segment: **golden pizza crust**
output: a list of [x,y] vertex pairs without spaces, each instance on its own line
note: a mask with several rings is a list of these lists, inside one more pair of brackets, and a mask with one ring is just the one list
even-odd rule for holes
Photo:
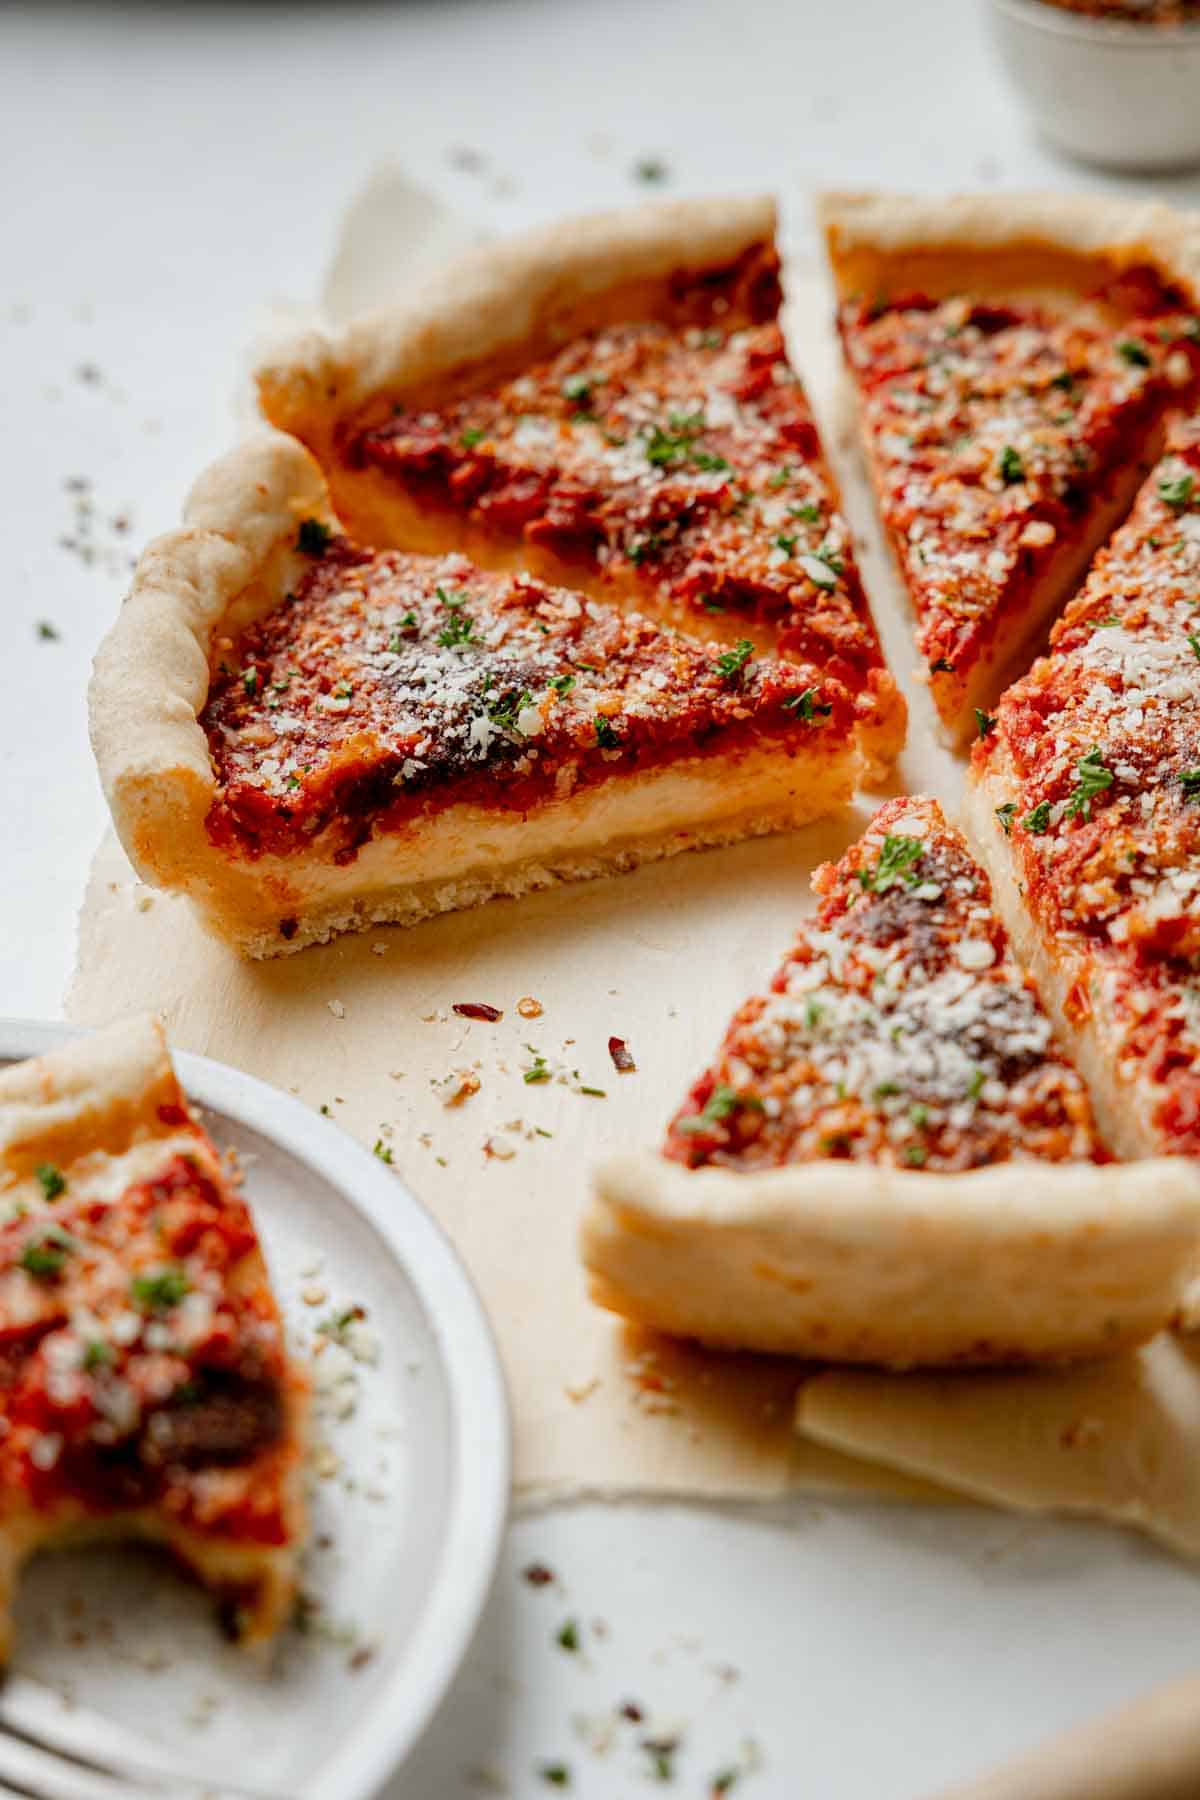
[[1143,1342],[1176,1317],[1200,1262],[1200,1170],[1176,1158],[1129,1166],[1016,1161],[958,1174],[897,1170],[829,1159],[763,1171],[693,1170],[647,1153],[616,1157],[598,1169],[580,1240],[593,1300],[641,1324],[715,1345],[896,1368],[1059,1361],[1105,1354]]
[[[173,1155],[184,1154],[224,1188],[229,1180],[207,1138],[168,1120],[187,1107],[159,1022],[145,1014],[0,1071],[0,1207],[44,1205],[36,1172],[38,1165],[52,1164],[70,1185],[86,1180],[90,1192],[118,1195],[134,1183],[151,1178]],[[306,1434],[307,1386],[294,1369],[284,1391],[283,1442],[294,1452],[282,1491],[288,1541],[281,1545],[220,1541],[147,1507],[98,1518],[76,1503],[65,1502],[48,1515],[5,1498],[0,1506],[0,1669],[10,1657],[12,1631],[11,1604],[20,1566],[44,1547],[105,1539],[139,1537],[163,1544],[215,1592],[236,1595],[244,1644],[266,1643],[289,1621],[297,1589],[299,1549],[304,1534],[303,1457]],[[238,1263],[238,1279],[255,1288],[267,1284],[267,1272],[257,1244]]]
[[827,192],[815,202],[839,296],[882,296],[914,288],[940,298],[959,291],[1035,298],[1088,293],[1100,279],[1146,264],[1194,296],[1200,296],[1200,221],[1161,202],[1043,192],[1025,192],[928,197],[874,192]]
[[295,547],[298,523],[307,517],[332,520],[327,488],[313,459],[295,439],[267,431],[232,452],[200,478],[186,505],[186,526],[151,543],[139,563],[131,593],[97,657],[89,696],[92,745],[118,836],[138,874],[150,884],[187,895],[209,929],[248,956],[280,954],[376,922],[415,923],[440,912],[618,871],[685,850],[802,825],[847,803],[862,767],[854,741],[816,732],[730,754],[708,747],[663,767],[626,773],[596,789],[540,803],[523,816],[463,803],[367,842],[352,862],[340,865],[314,853],[239,859],[213,846],[204,824],[218,791],[200,715],[207,698],[214,639],[242,631],[298,584],[309,562]]

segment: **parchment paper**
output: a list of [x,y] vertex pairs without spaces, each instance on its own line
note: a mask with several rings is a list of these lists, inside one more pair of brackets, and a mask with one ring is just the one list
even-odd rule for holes
[[[616,1146],[657,1142],[670,1111],[713,1050],[732,1010],[771,974],[812,901],[807,879],[818,862],[844,851],[882,796],[864,796],[845,814],[795,835],[677,859],[616,880],[577,886],[429,922],[414,930],[383,929],[271,962],[246,965],[200,931],[185,903],[141,887],[111,837],[99,850],[84,906],[69,1017],[94,1026],[147,1006],[162,1013],[174,1044],[222,1059],[299,1094],[385,1156],[442,1223],[474,1273],[498,1334],[514,1403],[517,1492],[527,1499],[639,1493],[749,1499],[796,1489],[945,1498],[926,1477],[982,1492],[971,1466],[972,1404],[964,1397],[929,1451],[930,1391],[867,1377],[821,1377],[818,1441],[794,1435],[794,1394],[809,1370],[786,1361],[715,1355],[630,1333],[588,1304],[574,1240],[590,1161]],[[902,597],[852,451],[824,282],[812,268],[788,270],[790,344],[826,434],[888,654],[910,702],[910,733],[892,791],[933,792],[956,814],[963,768],[935,739],[927,695],[910,677],[914,656]],[[382,171],[350,209],[328,284],[326,308],[341,318],[404,281],[406,241],[422,262],[463,235],[395,171]],[[1200,1380],[1191,1363],[1171,1369],[1175,1452],[1200,1438]],[[1091,1509],[1127,1518],[1154,1511],[1131,1503],[1128,1480],[1110,1499],[1102,1481],[1089,1484]],[[1084,1504],[1075,1487],[1061,1495],[1053,1459],[1037,1458],[1040,1504]],[[451,1011],[457,1001],[503,1007],[500,1023],[468,1022]],[[606,1049],[610,1035],[627,1041],[638,1072],[617,1075]],[[1018,1432],[1024,1378],[1007,1376],[1003,1405]],[[550,1063],[552,1082],[523,1082],[536,1052]],[[519,1015],[522,996],[540,1003],[540,1017]],[[1178,1398],[1189,1381],[1197,1385],[1194,1408]],[[1154,1367],[1137,1392],[1153,1393]]]

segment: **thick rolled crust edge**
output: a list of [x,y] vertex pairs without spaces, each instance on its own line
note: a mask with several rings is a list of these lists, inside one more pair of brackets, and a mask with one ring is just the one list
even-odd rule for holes
[[300,444],[280,433],[263,431],[228,454],[201,476],[186,502],[184,527],[152,541],[139,560],[129,595],[95,659],[89,690],[89,732],[102,786],[119,838],[134,867],[147,881],[213,900],[228,881],[240,888],[246,879],[225,872],[210,852],[204,823],[215,794],[215,780],[199,715],[209,694],[212,642],[219,628],[235,633],[275,603],[300,574],[304,560],[296,549],[297,523],[305,517],[332,519],[328,491],[319,469]]
[[335,335],[310,331],[281,346],[257,371],[263,413],[275,424],[298,435],[326,460],[333,424],[372,399],[421,389],[522,346],[543,346],[604,319],[607,298],[620,290],[667,281],[674,274],[726,266],[756,244],[773,242],[777,211],[771,197],[756,196],[672,200],[574,218],[480,247],[425,276],[395,305],[370,313]]
[[874,279],[885,279],[889,264],[903,266],[907,258],[959,254],[985,257],[1027,250],[1059,252],[1084,264],[1106,263],[1114,272],[1145,263],[1200,296],[1200,226],[1193,217],[1160,202],[1036,191],[930,197],[874,192],[830,192],[817,196],[816,211],[840,294],[863,292]]
[[720,1346],[895,1368],[1047,1362],[1105,1354],[1143,1342],[1178,1316],[1200,1261],[1200,1171],[1180,1158],[1121,1165],[1009,1163],[958,1174],[934,1174],[827,1161],[751,1173],[720,1169],[691,1171],[650,1153],[617,1157],[598,1168],[581,1233],[581,1251],[594,1301],[643,1325]]

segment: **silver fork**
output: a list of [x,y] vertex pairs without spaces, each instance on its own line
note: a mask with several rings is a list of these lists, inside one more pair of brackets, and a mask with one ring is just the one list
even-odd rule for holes
[[8,1673],[0,1687],[0,1800],[281,1800],[258,1790],[182,1769],[169,1751],[110,1720],[70,1704],[52,1689],[20,1674]]

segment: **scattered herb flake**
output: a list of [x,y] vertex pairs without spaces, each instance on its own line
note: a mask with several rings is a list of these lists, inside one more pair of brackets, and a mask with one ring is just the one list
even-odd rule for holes
[[333,535],[329,527],[319,519],[309,518],[301,521],[296,541],[296,548],[302,553],[312,556],[320,556],[328,549]]
[[570,1653],[576,1653],[580,1647],[580,1639],[577,1621],[570,1617],[561,1626],[556,1635],[555,1641],[560,1648]]
[[36,635],[40,641],[58,641],[62,634],[51,621],[42,618],[36,622],[35,629]]
[[388,1165],[392,1165],[394,1161],[393,1149],[381,1138],[377,1138],[373,1146],[373,1154],[382,1162]]
[[984,740],[991,734],[997,723],[996,717],[988,714],[982,709],[975,707],[974,712],[979,737]]
[[1013,445],[1006,445],[1001,451],[998,462],[999,472],[1004,483],[1010,485],[1023,481],[1025,477],[1023,460],[1018,450]]
[[1011,835],[1012,824],[1017,810],[1015,803],[1009,802],[995,808],[995,813],[1001,825],[1006,837]]
[[604,749],[610,749],[619,747],[621,741],[619,735],[613,726],[609,718],[603,715],[597,714],[594,718],[594,729],[597,746]]
[[1025,817],[1022,822],[1025,829],[1035,835],[1042,835],[1048,830],[1050,821],[1051,803],[1046,799],[1033,808]]
[[1135,339],[1128,338],[1117,341],[1116,351],[1124,361],[1132,366],[1143,367],[1151,367],[1151,357],[1146,345]]
[[816,715],[828,717],[832,712],[832,703],[818,703],[816,699],[816,690],[810,687],[801,694],[783,702],[784,709],[792,711],[799,719],[806,723],[813,723]]
[[544,1056],[531,1045],[524,1046],[534,1059],[532,1065],[523,1072],[523,1080],[525,1084],[532,1085],[548,1082],[551,1078],[549,1066]]
[[880,894],[903,882],[910,886],[915,885],[918,879],[913,867],[925,851],[923,839],[890,834],[885,836],[878,861],[874,869],[862,868],[858,871],[858,878],[864,890]]
[[1175,479],[1163,478],[1158,482],[1158,492],[1161,499],[1176,512],[1181,512],[1189,506],[1193,498],[1195,490],[1195,480],[1192,474],[1186,472]]
[[754,647],[750,639],[741,638],[734,647],[718,656],[716,666],[723,677],[728,680],[739,678],[752,656]]
[[1069,818],[1078,817],[1090,821],[1092,800],[1111,786],[1115,778],[1112,772],[1105,767],[1102,760],[1102,753],[1097,745],[1093,746],[1076,764],[1080,783],[1069,798],[1065,816]]
[[1181,772],[1180,780],[1185,799],[1189,801],[1200,800],[1200,767]]
[[178,1267],[167,1267],[151,1275],[138,1275],[133,1278],[130,1288],[132,1298],[142,1310],[149,1312],[160,1312],[169,1310],[178,1304],[191,1290],[191,1282],[183,1269]]
[[45,1199],[49,1202],[56,1200],[66,1190],[67,1180],[59,1168],[53,1164],[45,1162],[36,1165],[34,1173],[41,1187]]

